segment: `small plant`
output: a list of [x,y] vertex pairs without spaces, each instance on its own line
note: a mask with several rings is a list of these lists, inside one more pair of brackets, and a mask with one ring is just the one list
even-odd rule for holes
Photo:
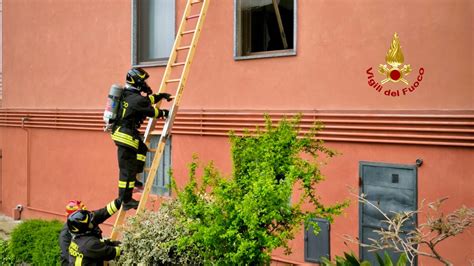
[[52,221],[48,221],[34,219],[25,221],[18,225],[12,232],[10,242],[10,251],[14,258],[16,263],[30,263],[34,265],[59,265],[60,249],[58,239],[60,231],[62,227],[62,223],[56,220]]
[[[380,266],[390,266],[394,265],[391,258],[386,251],[385,253],[384,251],[384,258],[383,258],[377,253],[376,252],[376,257],[378,262]],[[399,258],[395,265],[398,266],[405,266],[407,263],[407,255],[404,253],[402,253]]]
[[164,203],[157,212],[150,211],[146,211],[128,219],[127,224],[124,228],[122,242],[123,255],[119,257],[118,265],[134,265],[138,264],[149,265],[199,265],[201,260],[199,251],[183,242],[180,242],[188,232],[181,222],[176,217],[182,216],[179,203],[175,199]]
[[387,229],[373,230],[381,237],[378,239],[370,239],[371,243],[363,243],[349,236],[345,236],[347,240],[368,248],[373,251],[377,250],[392,249],[398,252],[407,254],[407,260],[412,266],[416,256],[426,256],[437,260],[446,265],[453,265],[445,256],[440,254],[437,249],[437,245],[448,238],[453,237],[460,234],[473,225],[474,221],[474,208],[470,208],[463,206],[446,215],[440,212],[440,207],[447,198],[440,199],[434,202],[427,204],[430,210],[426,212],[426,222],[419,225],[413,230],[406,232],[402,229],[404,225],[414,220],[415,215],[422,212],[423,206],[418,210],[414,211],[408,211],[397,213],[391,218],[373,203],[366,199],[365,195],[359,195],[351,193],[356,197],[364,204],[368,204],[384,216],[385,220],[383,222],[387,225]]
[[361,261],[352,253],[353,252],[349,253],[344,252],[344,256],[343,257],[339,256],[336,255],[335,260],[334,258],[335,262],[332,262],[328,259],[324,257],[323,256],[322,261],[321,265],[326,266],[371,266],[370,262],[366,261]]
[[[322,258],[322,265],[325,266],[371,266],[370,262],[365,260],[361,262],[352,252],[348,253],[344,252],[344,257],[338,256],[335,257],[335,262],[332,262],[326,258]],[[407,261],[406,254],[401,254],[399,258],[395,264],[386,251],[384,254],[384,258],[380,257],[380,255],[376,254],[377,261],[379,266],[394,266],[392,265],[401,266],[405,266]]]

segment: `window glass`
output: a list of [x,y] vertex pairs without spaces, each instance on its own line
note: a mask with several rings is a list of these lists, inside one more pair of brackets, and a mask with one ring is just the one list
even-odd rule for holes
[[135,17],[134,18],[134,58],[135,59],[133,63],[135,65],[157,62],[166,62],[170,54],[174,42],[175,34],[175,1],[165,0],[134,0]]
[[237,56],[245,56],[265,53],[286,52],[292,52],[294,49],[294,28],[295,0],[237,0],[237,12],[236,16],[237,22],[236,34],[237,40]]
[[[171,166],[171,136],[166,140],[166,144],[162,154],[160,163],[152,186],[151,193],[162,196],[170,196],[170,191],[169,187],[170,179],[169,171]],[[151,167],[160,136],[161,135],[152,135],[150,142],[150,150],[147,154],[145,164],[145,176],[147,176]],[[140,180],[144,180],[145,183],[147,178],[143,179],[143,174],[141,174]]]

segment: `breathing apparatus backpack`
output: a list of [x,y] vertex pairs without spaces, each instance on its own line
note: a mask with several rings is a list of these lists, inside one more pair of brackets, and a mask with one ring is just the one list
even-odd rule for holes
[[104,109],[103,119],[105,123],[104,130],[106,132],[110,132],[112,129],[116,121],[120,104],[121,98],[124,88],[124,87],[118,84],[113,84],[110,89],[108,96],[105,111]]

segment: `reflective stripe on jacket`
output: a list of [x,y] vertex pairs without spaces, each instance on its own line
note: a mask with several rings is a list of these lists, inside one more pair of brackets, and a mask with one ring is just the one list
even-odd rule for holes
[[138,90],[129,87],[125,89],[122,95],[120,107],[118,111],[118,118],[112,133],[112,138],[116,144],[132,148],[136,150],[138,149],[138,143],[140,140],[140,134],[138,130],[146,117],[158,117],[159,113],[158,108],[154,107],[155,98],[151,95],[147,97],[142,96]]
[[72,241],[69,247],[69,252],[70,256],[69,261],[69,265],[79,266],[86,265],[98,265],[102,266],[105,261],[113,260],[121,254],[120,247],[111,245],[101,240],[98,236],[92,235],[82,235],[84,236],[73,237]]

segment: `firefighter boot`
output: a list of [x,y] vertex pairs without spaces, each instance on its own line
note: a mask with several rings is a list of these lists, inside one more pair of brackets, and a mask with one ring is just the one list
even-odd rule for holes
[[143,192],[143,183],[137,179],[135,182],[134,188],[133,189],[133,193],[139,193]]
[[137,209],[139,201],[134,200],[132,197],[132,192],[133,188],[119,188],[119,197],[122,201],[122,205],[125,211],[126,211],[133,208],[133,209]]
[[136,200],[132,198],[130,201],[123,203],[123,207],[125,211],[127,211],[131,209],[137,209],[139,204],[139,201]]

